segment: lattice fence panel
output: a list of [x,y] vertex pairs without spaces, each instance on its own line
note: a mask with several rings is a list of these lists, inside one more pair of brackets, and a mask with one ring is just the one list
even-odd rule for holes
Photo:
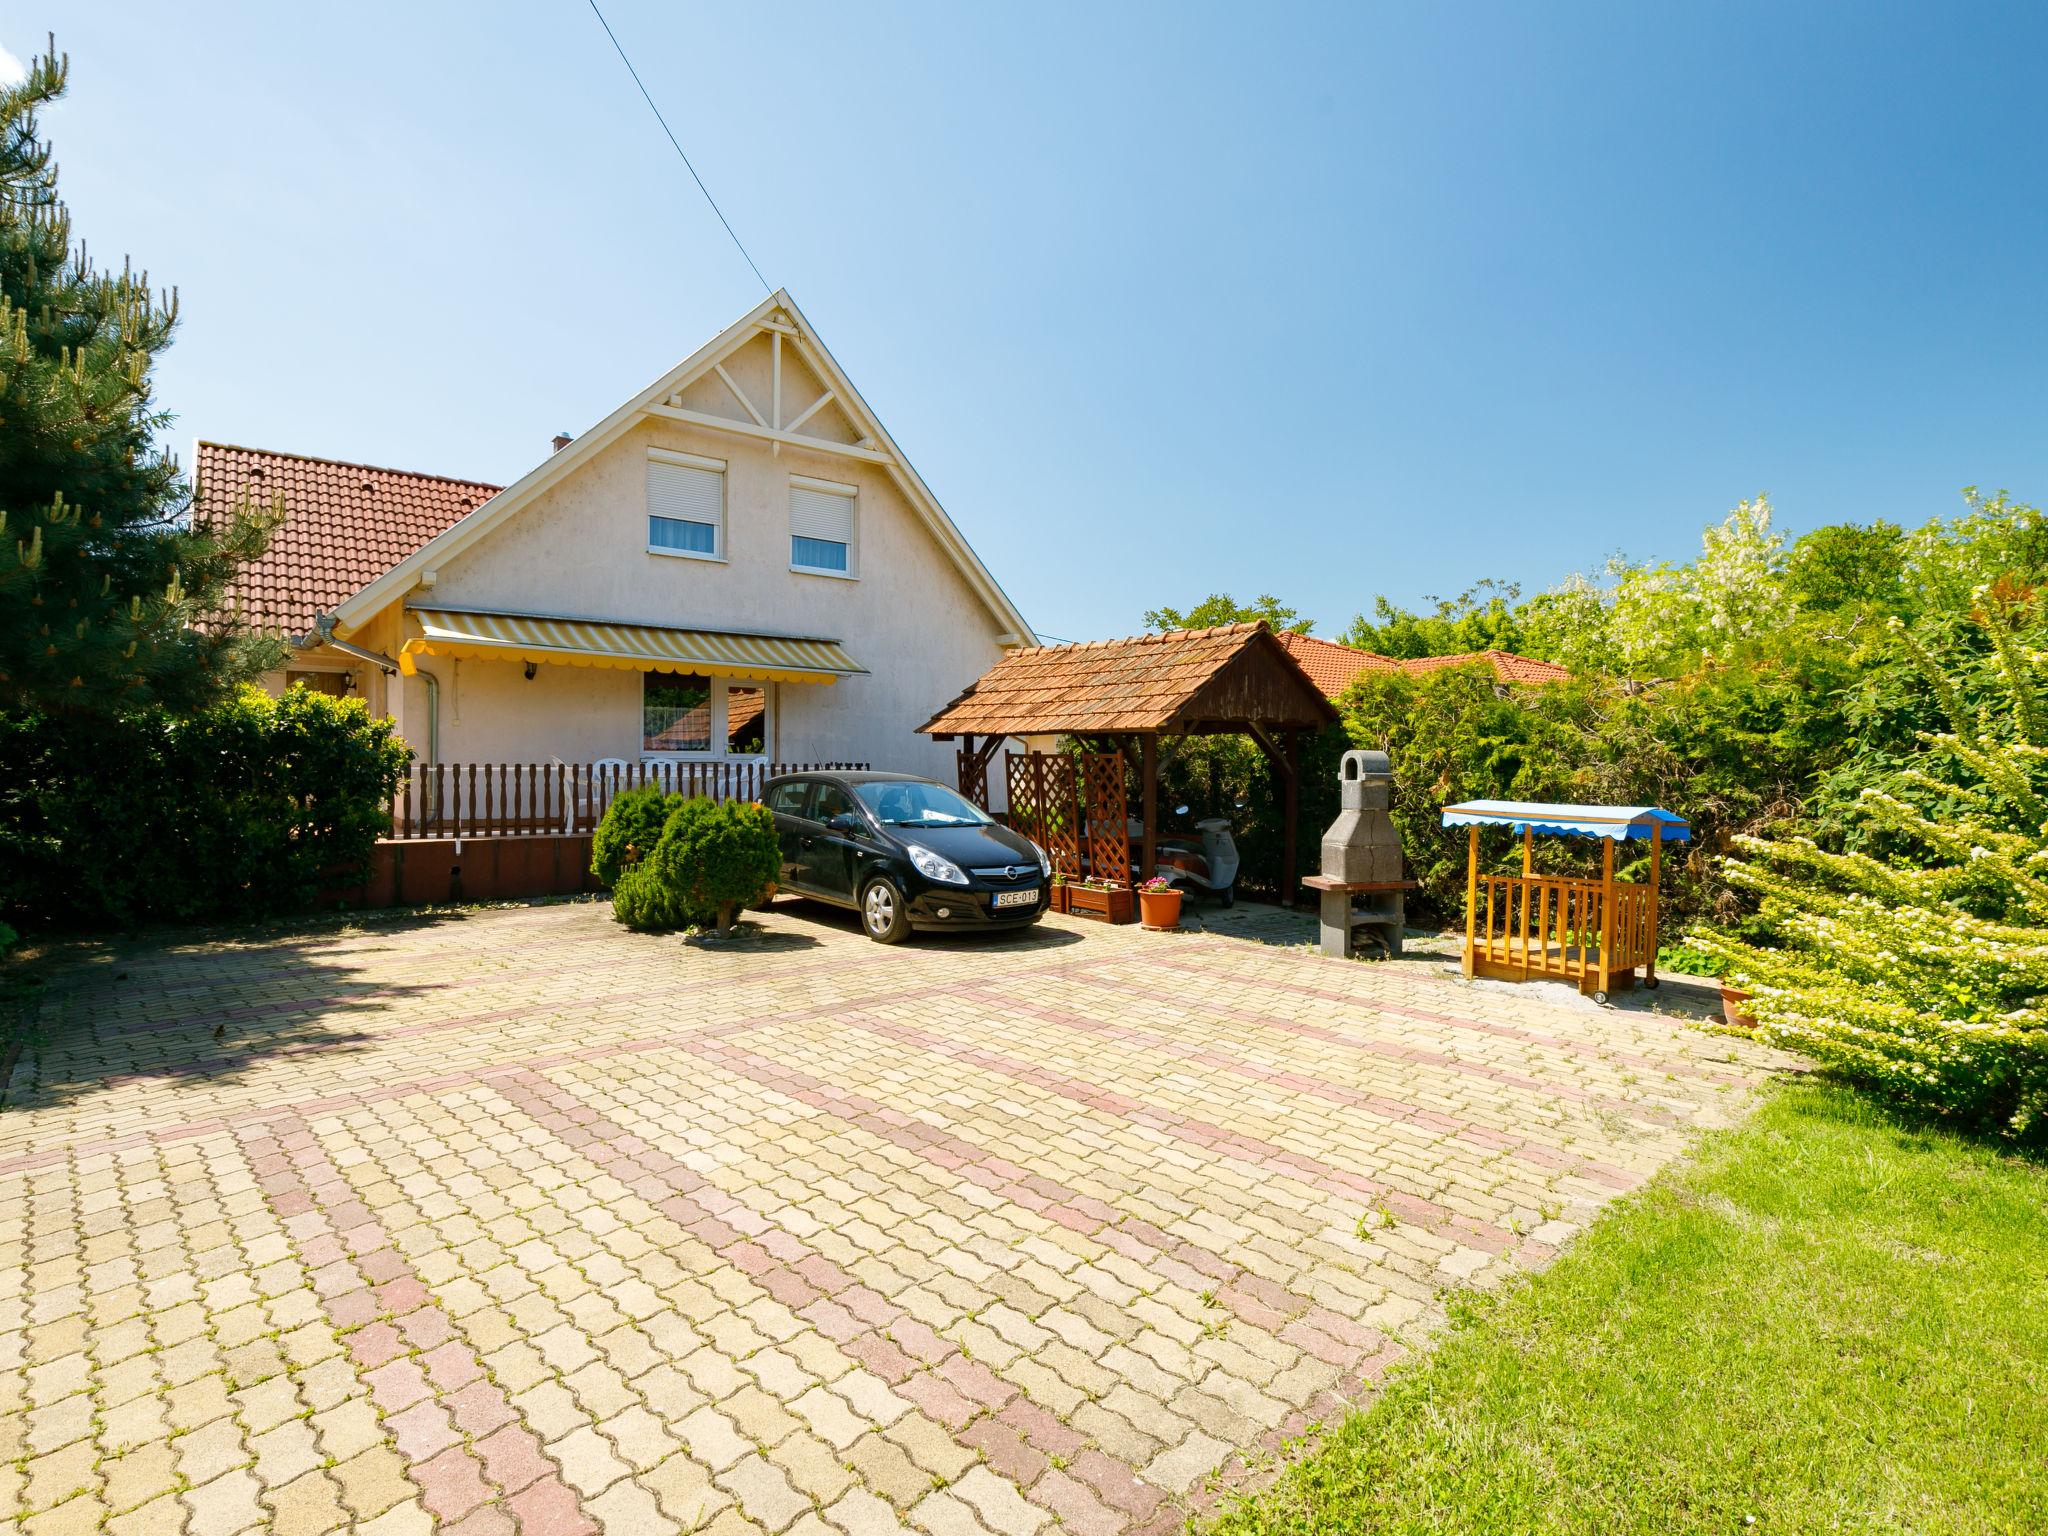
[[1006,786],[1011,827],[1046,848],[1055,872],[1076,881],[1082,874],[1079,806],[1075,773],[1070,760],[1060,755],[1031,753],[1006,757]]
[[1122,752],[1083,754],[1079,759],[1079,792],[1085,815],[1086,846],[1092,874],[1120,882],[1128,881],[1130,868],[1126,792],[1125,763]]

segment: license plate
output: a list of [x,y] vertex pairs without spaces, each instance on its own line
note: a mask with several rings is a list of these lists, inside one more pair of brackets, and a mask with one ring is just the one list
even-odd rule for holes
[[996,908],[1017,907],[1027,907],[1036,905],[1039,899],[1039,892],[1035,888],[1031,889],[998,892],[993,895],[992,906]]

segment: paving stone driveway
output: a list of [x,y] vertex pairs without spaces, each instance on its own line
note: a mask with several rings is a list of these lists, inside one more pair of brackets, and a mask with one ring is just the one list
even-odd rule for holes
[[47,1046],[22,1061],[0,1120],[0,1505],[33,1532],[410,1532],[753,1532],[1110,1533],[1174,1528],[1255,1457],[1360,1392],[1428,1330],[1439,1290],[1543,1260],[1593,1212],[1679,1151],[1688,1128],[1727,1123],[1774,1057],[1646,1015],[1586,1014],[1389,965],[1349,964],[1207,936],[1158,936],[1052,920],[1024,939],[880,949],[817,909],[780,907],[751,939],[714,950],[619,931],[602,905],[565,905],[318,928],[252,943],[146,945],[94,955],[57,979]]

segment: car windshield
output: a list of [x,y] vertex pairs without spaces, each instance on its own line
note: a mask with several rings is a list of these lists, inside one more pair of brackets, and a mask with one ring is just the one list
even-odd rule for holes
[[853,785],[855,792],[883,825],[908,827],[976,826],[989,824],[992,818],[959,794],[936,784],[914,781],[872,781]]

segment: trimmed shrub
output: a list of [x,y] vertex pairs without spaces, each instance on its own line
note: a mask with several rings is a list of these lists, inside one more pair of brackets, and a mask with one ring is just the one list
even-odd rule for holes
[[143,921],[257,917],[308,907],[321,893],[361,882],[376,839],[389,832],[389,799],[412,754],[385,720],[372,718],[361,698],[336,698],[297,687],[276,699],[251,685],[224,703],[180,720],[156,712],[132,717],[0,715],[0,909],[34,924],[125,925]]
[[592,840],[592,874],[607,887],[618,890],[623,874],[646,858],[658,841],[671,811],[684,797],[665,794],[658,784],[649,783],[617,793],[608,805]]
[[739,909],[759,900],[780,871],[780,850],[772,813],[760,804],[699,798],[683,799],[671,810],[651,854],[624,873],[614,892],[614,916],[629,927],[654,930],[714,924],[727,931]]

